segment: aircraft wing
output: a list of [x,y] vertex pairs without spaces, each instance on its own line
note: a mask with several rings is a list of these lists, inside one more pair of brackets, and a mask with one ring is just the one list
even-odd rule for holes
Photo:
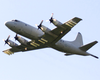
[[9,55],[14,54],[16,52],[20,52],[23,51],[21,52],[27,51],[39,49],[44,48],[47,46],[43,47],[39,47],[35,48],[30,47],[26,48],[28,47],[22,47],[21,45],[19,46],[14,48],[13,46],[12,48],[2,51],[5,53]]
[[5,53],[9,55],[10,55],[16,52],[20,52],[23,51],[21,52],[33,50],[44,48],[50,47],[47,45],[50,44],[54,39],[54,37],[50,35],[45,33],[45,34],[40,37],[39,38],[28,42],[27,45],[24,45],[22,44],[11,48],[3,51]]
[[82,20],[83,19],[77,18],[79,17],[74,17],[74,18],[66,22],[59,27],[56,28],[51,31],[53,34],[57,35],[56,39],[52,42],[54,43],[58,41],[67,33],[72,29],[70,28],[73,28],[76,24]]
[[[28,45],[24,45],[22,44],[18,46],[13,47],[9,49],[2,51],[5,53],[9,55],[14,54],[15,52],[19,52],[23,51],[21,52],[27,51],[39,49],[49,47],[44,44],[47,43],[39,39],[37,40],[31,41],[26,44]],[[40,41],[41,41],[41,42],[40,43]]]

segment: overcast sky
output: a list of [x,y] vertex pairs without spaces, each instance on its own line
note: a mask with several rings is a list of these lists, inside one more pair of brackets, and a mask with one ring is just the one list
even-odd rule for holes
[[[81,56],[77,55],[69,56],[64,56],[64,53],[55,50],[50,48],[48,48],[37,50],[30,51],[21,53],[23,52],[16,53],[10,56],[2,52],[2,51],[11,48],[7,45],[4,46],[4,42],[2,40],[7,38],[9,34],[11,36],[10,40],[11,39],[15,36],[15,33],[8,29],[4,24],[4,22],[14,19],[17,19],[27,23],[35,27],[36,27],[35,24],[39,24],[42,20],[44,20],[43,24],[51,29],[55,28],[55,26],[45,21],[50,18],[52,12],[53,14],[54,12],[54,18],[64,23],[74,17],[79,17],[83,19],[80,23],[79,23],[67,34],[62,38],[65,40],[72,41],[75,39],[78,32],[81,32],[83,37],[84,44],[86,44],[96,40],[100,42],[100,0],[0,0],[0,25],[1,29],[0,34],[1,35],[0,40],[0,46],[1,44],[0,51],[0,80],[100,80],[100,59],[96,59],[90,56]],[[88,52],[97,56],[100,57],[100,43],[99,43],[98,43],[88,51]],[[18,43],[17,40],[16,43]]]

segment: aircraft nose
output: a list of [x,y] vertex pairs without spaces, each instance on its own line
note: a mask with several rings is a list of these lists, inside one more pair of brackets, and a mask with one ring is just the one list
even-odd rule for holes
[[13,26],[13,22],[11,21],[7,21],[4,23],[8,28],[9,26],[9,28]]
[[9,26],[10,22],[8,21],[6,21],[5,24],[7,26]]

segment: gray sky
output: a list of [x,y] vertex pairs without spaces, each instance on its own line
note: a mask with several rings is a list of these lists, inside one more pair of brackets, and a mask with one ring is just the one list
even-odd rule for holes
[[[1,29],[0,34],[1,35],[0,40],[0,46],[1,44],[0,53],[0,80],[100,80],[100,59],[96,59],[90,56],[85,57],[76,55],[72,56],[64,56],[64,53],[57,51],[53,49],[49,48],[38,50],[31,51],[22,53],[23,52],[16,53],[13,55],[9,56],[3,53],[2,51],[6,49],[11,48],[7,45],[4,46],[4,42],[2,40],[7,38],[10,34],[12,39],[15,35],[15,33],[8,29],[4,24],[4,22],[14,19],[17,19],[27,23],[34,26],[35,28],[35,24],[39,24],[42,20],[44,20],[43,24],[51,29],[55,28],[55,26],[45,21],[50,18],[52,12],[53,14],[54,12],[54,18],[55,18],[64,23],[65,22],[74,17],[79,17],[83,19],[80,23],[75,26],[70,32],[63,37],[64,40],[73,41],[75,38],[78,32],[82,32],[84,44],[97,40],[99,42],[100,42],[100,36],[99,38],[100,32],[100,0],[26,0],[28,1],[22,0],[0,0],[0,25]],[[94,47],[89,50],[88,51],[88,52],[98,56],[99,58],[100,56],[100,51],[99,53],[100,43],[99,43],[94,46]],[[18,43],[17,40],[16,43]]]

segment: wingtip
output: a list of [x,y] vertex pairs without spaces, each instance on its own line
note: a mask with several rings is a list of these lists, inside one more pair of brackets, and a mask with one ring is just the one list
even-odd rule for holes
[[73,20],[74,21],[77,23],[81,21],[83,19],[76,17],[74,17]]
[[98,41],[94,41],[97,43],[98,43]]
[[74,17],[77,19],[82,20],[82,19],[78,17]]

